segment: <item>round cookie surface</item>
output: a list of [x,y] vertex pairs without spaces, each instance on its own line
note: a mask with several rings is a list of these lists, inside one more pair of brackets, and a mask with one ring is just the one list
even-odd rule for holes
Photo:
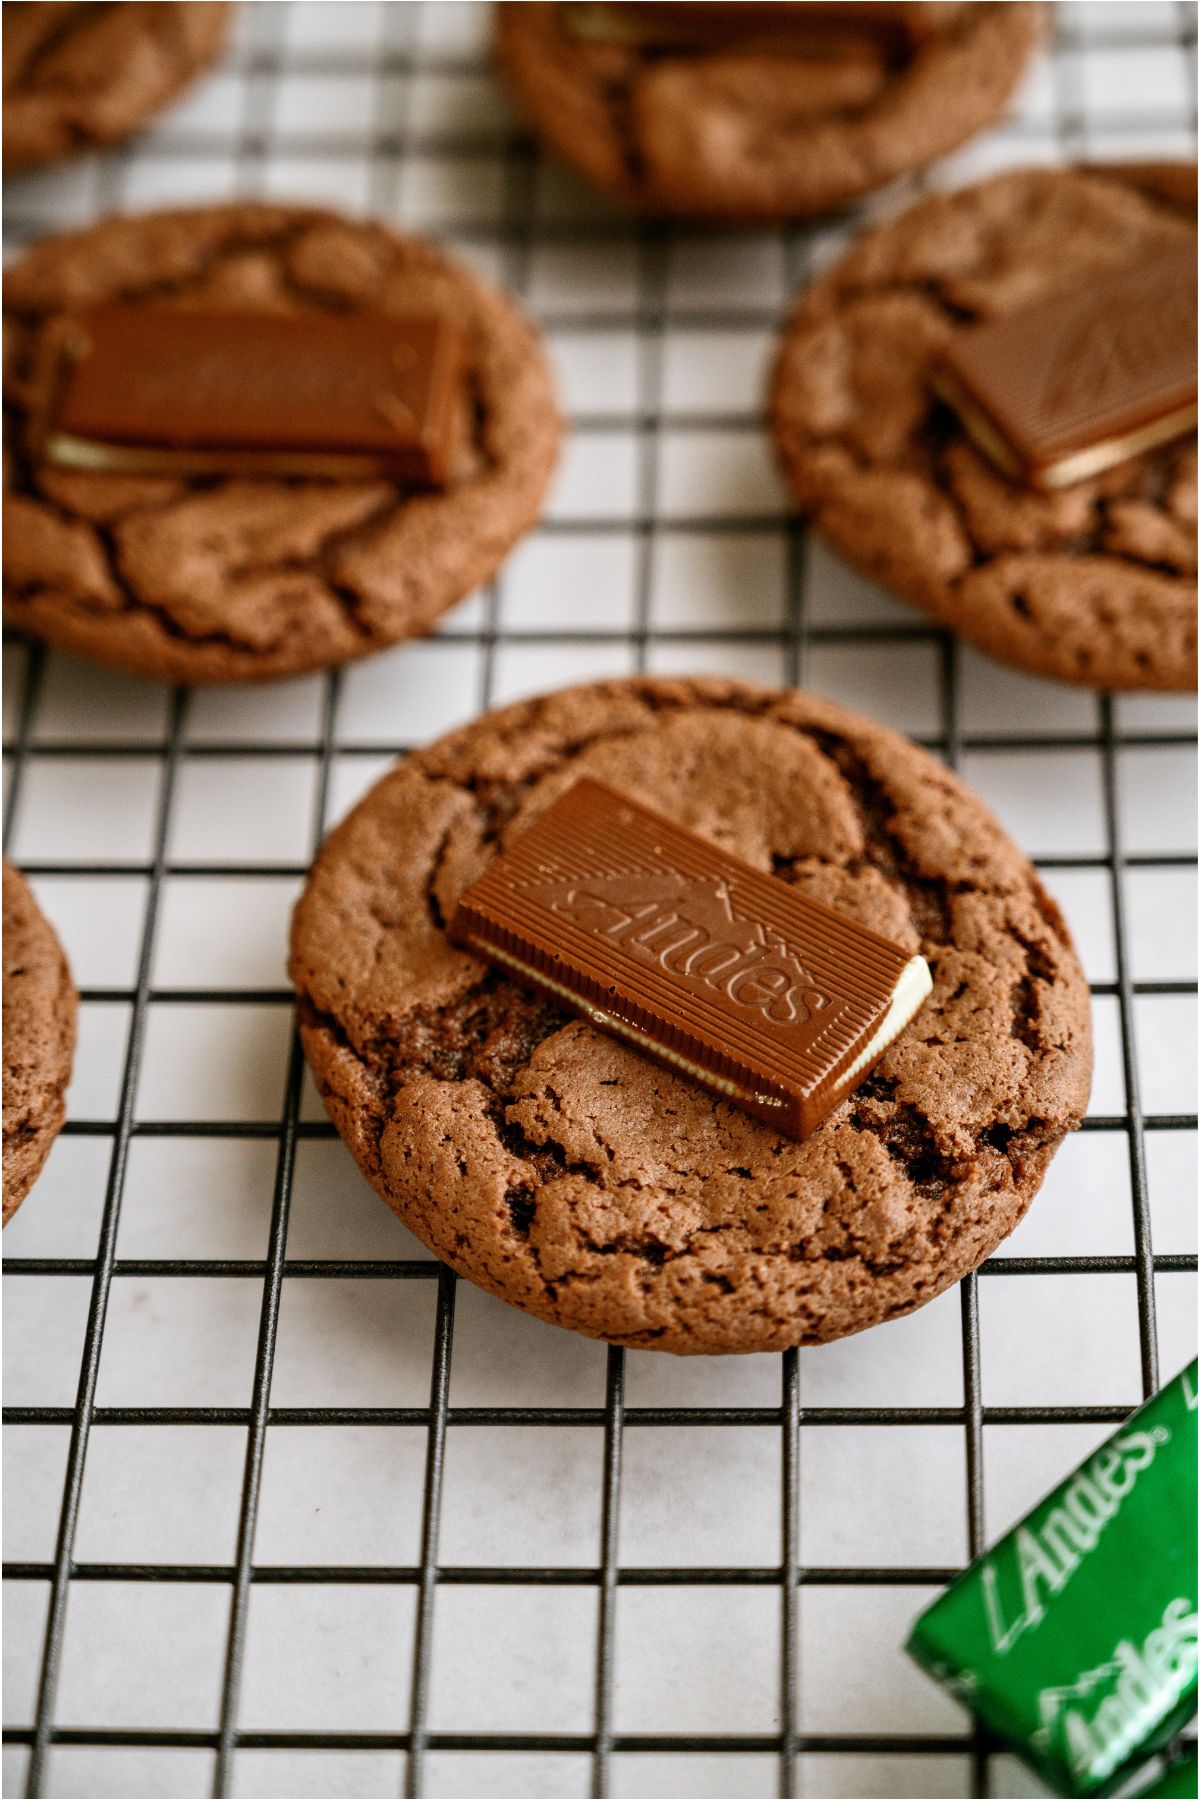
[[83,473],[12,457],[5,500],[5,604],[11,622],[65,649],[159,678],[192,682],[252,681],[336,665],[429,630],[440,614],[492,574],[516,539],[534,520],[556,459],[560,432],[550,375],[535,331],[511,302],[424,242],[317,210],[237,203],[216,208],[111,219],[83,232],[42,242],[8,270],[5,285],[8,396],[20,415],[36,405],[37,338],[54,315],[112,299],[272,310],[436,311],[450,319],[466,340],[468,363],[449,480],[440,491],[416,492],[384,479],[346,481]]
[[[1021,1219],[1061,1138],[1081,1120],[1090,1087],[1089,990],[1056,907],[980,801],[930,756],[889,731],[814,697],[736,682],[641,679],[573,689],[501,709],[410,757],[383,779],[326,841],[294,914],[291,958],[305,1049],[330,1115],[369,1180],[423,1241],[463,1275],[539,1317],[612,1342],[676,1352],[750,1352],[833,1339],[914,1309],[976,1266]],[[524,991],[448,941],[444,926],[465,886],[558,794],[584,773],[598,778],[930,959],[934,993],[868,1079],[799,1145],[706,1091]]]
[[220,54],[226,39],[231,5],[198,0],[180,0],[179,4],[129,3],[106,5],[21,0],[3,6],[3,157],[7,173],[125,140],[131,136]]
[[1046,169],[1006,174],[980,186],[928,200],[857,242],[845,259],[803,293],[781,343],[770,392],[773,432],[783,470],[802,509],[851,562],[988,653],[1038,674],[1107,688],[1189,688],[1196,682],[1196,453],[1194,436],[1135,458],[1095,478],[1046,494],[1018,485],[998,473],[929,390],[929,370],[940,349],[963,323],[993,319],[1113,267],[1131,265],[1195,239],[1194,211],[1113,175]]
[[1041,8],[1024,4],[915,4],[905,8],[913,41],[900,57],[873,50],[838,58],[727,47],[697,55],[589,41],[573,32],[560,5],[534,0],[496,8],[496,42],[502,70],[530,125],[556,153],[605,192],[644,212],[740,222],[780,220],[828,213],[943,155],[1000,115],[1040,34]]
[[37,1178],[65,1116],[65,1096],[75,1042],[77,998],[62,948],[23,877],[6,860],[3,864],[3,1220],[7,1223]]

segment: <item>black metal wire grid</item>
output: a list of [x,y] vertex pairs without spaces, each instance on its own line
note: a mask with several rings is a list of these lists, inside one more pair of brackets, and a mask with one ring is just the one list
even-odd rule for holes
[[[940,729],[924,740],[954,767],[964,751],[1035,750],[1046,758],[1085,748],[1100,755],[1105,843],[1102,853],[1039,859],[1046,871],[1096,870],[1110,886],[1116,978],[1093,988],[1119,1012],[1125,1111],[1089,1117],[1083,1129],[1124,1136],[1133,1209],[1133,1254],[995,1258],[961,1285],[961,1406],[805,1406],[796,1351],[783,1355],[780,1404],[769,1406],[638,1406],[626,1402],[626,1353],[609,1349],[603,1407],[450,1406],[456,1277],[431,1260],[302,1260],[286,1253],[297,1144],[333,1130],[302,1115],[302,1059],[294,1037],[277,1121],[142,1120],[135,1104],[154,1004],[289,1005],[286,990],[155,987],[151,978],[166,880],[302,875],[304,865],[174,861],[168,852],[181,772],[192,759],[313,758],[313,742],[207,742],[187,730],[192,696],[173,691],[164,740],[113,743],[45,740],[35,729],[49,659],[31,649],[8,758],[5,843],[38,758],[153,758],[158,772],[151,849],[145,859],[24,863],[35,877],[142,878],[147,897],[132,986],[85,989],[84,1002],[125,1002],[130,1016],[114,1122],[68,1121],[66,1134],[103,1137],[111,1148],[95,1256],[7,1258],[7,1277],[76,1276],[92,1284],[74,1405],[6,1407],[5,1424],[67,1427],[69,1442],[55,1550],[51,1561],[5,1563],[6,1580],[42,1584],[50,1596],[32,1725],[5,1732],[6,1743],[28,1747],[26,1792],[44,1792],[51,1748],[187,1748],[210,1752],[212,1793],[230,1793],[240,1749],[403,1751],[407,1793],[425,1793],[427,1756],[443,1751],[571,1751],[590,1760],[592,1793],[611,1792],[613,1756],[641,1752],[770,1756],[782,1796],[803,1792],[802,1754],[969,1757],[971,1794],[989,1794],[995,1748],[983,1735],[804,1732],[799,1714],[800,1620],[806,1590],[929,1586],[951,1579],[957,1567],[807,1566],[800,1553],[800,1468],[805,1427],[938,1426],[963,1434],[968,1550],[983,1549],[983,1427],[1119,1423],[1129,1406],[985,1406],[982,1387],[979,1281],[1013,1276],[1115,1274],[1135,1281],[1143,1391],[1159,1383],[1154,1276],[1195,1270],[1195,1257],[1155,1254],[1151,1240],[1146,1133],[1195,1130],[1195,1116],[1146,1112],[1141,1103],[1134,1013],[1137,998],[1195,993],[1190,981],[1132,979],[1127,873],[1191,865],[1185,854],[1126,851],[1117,790],[1119,751],[1191,745],[1188,731],[1129,729],[1109,696],[1100,700],[1098,729],[991,738],[964,729],[958,644],[920,621],[880,626],[817,623],[809,619],[804,528],[746,514],[687,519],[688,532],[784,532],[789,579],[784,629],[736,633],[736,640],[781,646],[788,680],[802,685],[813,646],[930,643],[937,653]],[[459,222],[457,236],[496,249],[507,285],[527,293],[534,244],[613,241],[635,246],[637,295],[633,310],[581,309],[555,321],[582,333],[635,326],[638,406],[631,415],[576,418],[577,432],[634,432],[638,473],[635,515],[614,525],[560,516],[541,528],[552,535],[612,530],[633,536],[636,616],[624,638],[639,669],[656,641],[649,597],[654,546],[676,527],[660,508],[664,338],[671,326],[772,328],[776,309],[683,307],[668,298],[668,253],[686,235],[658,225],[535,223],[536,151],[511,130],[499,141],[467,131],[435,137],[439,157],[500,155],[504,181],[499,221]],[[412,1659],[395,1677],[410,1693],[405,1731],[250,1730],[239,1724],[250,1591],[260,1584],[406,1585],[416,1593]],[[68,1596],[77,1582],[224,1583],[231,1595],[218,1720],[215,1729],[68,1728],[55,1723]],[[581,1732],[438,1732],[429,1725],[433,1631],[440,1590],[455,1585],[594,1588],[598,1598],[591,1729]],[[779,1596],[778,1730],[758,1734],[618,1732],[614,1712],[617,1604],[624,1588],[767,1588]],[[255,1563],[255,1539],[269,1426],[421,1427],[427,1434],[419,1560],[403,1566]],[[447,1432],[526,1425],[603,1430],[600,1559],[591,1567],[444,1566],[438,1559]],[[623,1566],[618,1532],[626,1432],[696,1426],[777,1430],[782,1445],[782,1533],[777,1564],[674,1568]],[[179,1425],[233,1426],[246,1433],[235,1559],[218,1565],[80,1561],[74,1553],[86,1457],[93,1429]],[[113,1277],[251,1277],[262,1284],[252,1396],[249,1406],[98,1406],[97,1384]],[[273,1406],[271,1387],[284,1282],[317,1278],[433,1283],[436,1314],[428,1404],[403,1407]],[[258,1259],[127,1258],[116,1253],[130,1145],[141,1136],[262,1138],[276,1146],[266,1255]],[[253,192],[281,141],[263,127],[271,93],[287,76],[353,72],[410,83],[416,72],[473,73],[477,61],[421,51],[418,7],[387,7],[374,51],[288,49],[286,5],[262,7],[239,63],[245,76],[243,116],[234,147],[235,188]],[[335,759],[402,753],[404,744],[340,740],[342,675],[323,678],[311,847],[326,827]],[[1086,147],[1077,15],[1064,8],[1054,55],[1056,148],[1071,157]],[[396,128],[382,110],[370,139],[370,201],[392,213],[403,159],[427,147],[418,131]],[[480,628],[455,637],[480,647],[480,707],[492,700],[497,649],[510,641],[501,621],[502,571],[487,591]],[[1190,93],[1195,9],[1158,7],[1138,36],[1186,58]],[[120,203],[128,156],[114,155],[99,167],[95,210]],[[810,265],[813,237],[796,230],[783,235],[788,274],[799,284]],[[14,187],[8,223],[18,241],[49,227]],[[211,152],[212,140],[178,135],[154,147],[161,158]],[[292,134],[283,147],[294,156],[336,153],[337,141]],[[1124,135],[1152,139],[1159,121],[1124,116]],[[717,431],[758,422],[724,413],[697,422]],[[697,630],[672,638],[699,646],[726,641],[722,632]],[[553,630],[521,635],[523,645],[564,642]],[[599,627],[568,641],[609,643],[615,635]]]

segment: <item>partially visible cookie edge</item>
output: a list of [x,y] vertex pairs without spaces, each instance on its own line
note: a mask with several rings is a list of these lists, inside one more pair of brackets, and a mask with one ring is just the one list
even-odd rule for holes
[[180,67],[175,78],[152,107],[141,113],[135,121],[123,129],[96,136],[81,136],[77,141],[62,145],[55,144],[42,148],[21,147],[19,140],[13,142],[6,124],[3,137],[3,159],[6,174],[17,174],[71,162],[82,156],[99,153],[115,148],[136,138],[177,101],[193,82],[212,69],[228,48],[237,0],[202,0],[214,17],[214,28],[203,52]]
[[66,1092],[70,1077],[77,1030],[78,996],[61,943],[21,873],[6,858],[2,864],[7,911],[10,904],[21,911],[20,927],[48,957],[58,977],[48,1008],[58,1028],[54,1041],[54,1055],[42,1073],[35,1104],[37,1115],[26,1123],[26,1134],[20,1143],[13,1142],[16,1121],[10,1117],[9,1071],[6,1061],[3,1130],[3,1224],[7,1224],[35,1184],[66,1116]]

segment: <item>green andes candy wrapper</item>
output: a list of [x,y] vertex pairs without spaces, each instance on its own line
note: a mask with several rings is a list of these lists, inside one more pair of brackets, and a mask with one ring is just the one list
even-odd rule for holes
[[1134,1800],[1196,1800],[1197,1794],[1198,1768],[1197,1751],[1193,1748],[1177,1758],[1149,1784],[1136,1790]]
[[1061,1794],[1108,1795],[1144,1760],[1178,1732],[1197,1708],[1197,1366],[1195,1362],[1142,1407],[1120,1430],[967,1571],[915,1622],[907,1651],[994,1733],[1003,1738]]

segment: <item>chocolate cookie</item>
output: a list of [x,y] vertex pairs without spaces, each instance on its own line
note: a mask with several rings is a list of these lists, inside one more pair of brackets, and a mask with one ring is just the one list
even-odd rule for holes
[[1119,175],[1040,169],[1008,174],[961,192],[930,199],[859,241],[846,258],[802,295],[779,352],[771,389],[772,426],[784,472],[802,509],[850,561],[981,648],[1036,673],[1108,688],[1187,688],[1195,684],[1196,455],[1194,439],[1178,441],[1056,492],[1038,492],[1006,478],[977,450],[928,384],[935,358],[962,324],[999,317],[1104,270],[1142,263],[1172,246],[1195,244],[1195,214]]
[[3,1038],[3,1219],[6,1224],[32,1186],[62,1125],[76,1032],[77,998],[62,948],[21,875],[6,860],[3,865]]
[[8,173],[129,138],[220,54],[225,42],[231,5],[189,0],[176,4],[123,4],[17,2],[3,9],[3,155]]
[[[976,1266],[1022,1218],[1056,1146],[1085,1112],[1091,1065],[1088,989],[1057,907],[981,803],[934,758],[886,730],[820,699],[731,681],[644,679],[582,687],[500,709],[414,755],[383,779],[326,842],[295,912],[291,957],[304,1045],[329,1113],[371,1183],[430,1247],[465,1276],[538,1316],[615,1343],[680,1352],[749,1352],[830,1340],[916,1308]],[[934,992],[870,1077],[801,1144],[529,993],[448,941],[444,926],[464,888],[558,795],[584,773],[602,780],[930,960]]]
[[903,24],[894,37],[867,32],[828,54],[801,43],[728,42],[697,48],[591,40],[573,23],[583,8],[542,3],[497,6],[497,46],[502,69],[529,124],[554,151],[604,191],[641,211],[742,222],[806,217],[835,210],[946,153],[1000,115],[1040,34],[1040,7],[1022,4],[917,4],[887,8]]
[[[226,682],[287,675],[344,662],[429,630],[440,614],[489,576],[536,515],[556,457],[560,432],[551,381],[537,336],[513,304],[426,243],[316,210],[247,203],[108,220],[86,231],[43,242],[8,270],[5,290],[9,345],[8,395],[16,415],[5,505],[5,602],[12,622],[68,650],[169,680]],[[111,300],[294,313],[306,310],[436,313],[458,329],[467,345],[452,464],[445,488],[429,493],[382,478],[340,480],[115,474],[53,467],[29,455],[23,429],[39,398],[38,339],[56,315]]]

